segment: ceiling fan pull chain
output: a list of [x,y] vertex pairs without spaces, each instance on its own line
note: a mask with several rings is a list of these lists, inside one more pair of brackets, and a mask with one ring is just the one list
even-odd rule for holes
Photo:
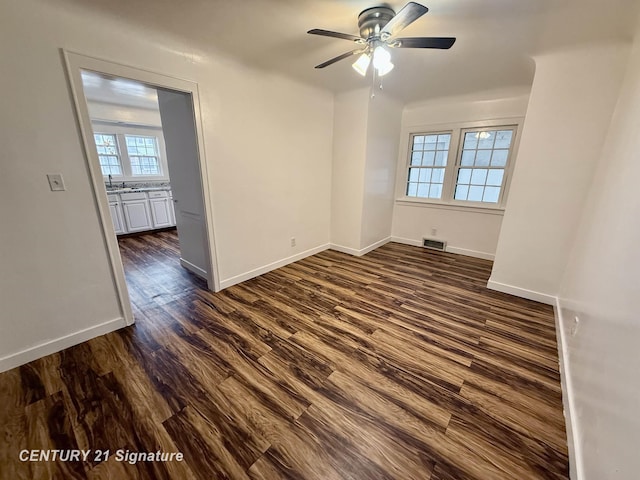
[[376,72],[376,68],[372,68],[372,77],[371,94],[370,98],[373,99],[375,98],[375,84]]

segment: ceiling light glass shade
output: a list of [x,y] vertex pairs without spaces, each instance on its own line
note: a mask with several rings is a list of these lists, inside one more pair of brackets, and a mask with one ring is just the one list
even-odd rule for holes
[[359,73],[360,75],[365,76],[367,72],[371,59],[370,55],[367,53],[363,53],[352,65],[355,71]]
[[373,55],[373,65],[377,70],[379,75],[382,76],[390,72],[394,67],[393,63],[391,61],[391,56],[390,52],[383,47],[379,46],[375,48]]

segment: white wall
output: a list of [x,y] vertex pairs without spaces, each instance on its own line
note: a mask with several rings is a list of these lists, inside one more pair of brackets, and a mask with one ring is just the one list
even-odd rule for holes
[[369,88],[346,92],[336,95],[334,101],[334,114],[333,159],[331,189],[331,230],[330,235],[332,247],[348,253],[356,253],[361,247],[362,220],[364,187],[364,173],[366,164],[369,93]]
[[[421,245],[423,237],[439,238],[448,242],[448,251],[486,258],[492,258],[496,248],[502,220],[502,211],[490,211],[412,202],[397,201],[394,209],[392,234],[395,240],[410,244]],[[487,92],[480,92],[474,95],[442,98],[405,106],[402,116],[401,143],[397,163],[397,183],[396,198],[403,197],[407,173],[407,147],[410,133],[415,132],[436,131],[446,127],[473,122],[523,117],[526,112],[529,91],[528,86]],[[437,235],[431,234],[435,227]]]
[[[1,313],[0,370],[27,360],[34,352],[16,358],[17,353],[49,343],[55,349],[82,339],[78,332],[98,333],[95,326],[108,322],[109,329],[121,325],[122,313],[118,306],[61,57],[59,47],[199,83],[205,150],[212,193],[220,278],[232,282],[255,271],[327,246],[329,237],[333,95],[272,74],[253,70],[227,59],[203,54],[160,32],[148,31],[83,10],[62,9],[34,0],[4,0],[0,24],[0,86],[5,94],[0,97],[0,142],[3,146],[0,167],[1,216],[0,297]],[[62,172],[68,191],[50,193],[45,174]],[[290,236],[297,237],[297,247],[290,247]]]
[[[583,480],[613,479],[618,480],[636,479],[640,470],[638,443],[640,436],[640,417],[637,412],[640,401],[640,282],[637,277],[640,270],[640,201],[637,184],[640,173],[640,50],[640,31],[639,27],[612,122],[601,153],[597,157],[597,166],[587,196],[587,201],[572,248],[572,254],[560,288],[561,325],[566,361],[565,367],[573,403],[574,437],[581,454]],[[574,317],[579,316],[579,323],[573,337]]]
[[584,46],[580,48],[552,53],[536,57],[536,70],[505,214],[502,225],[489,287],[550,303],[558,291],[581,211],[617,97],[628,49],[622,44]]
[[334,101],[334,130],[331,209],[331,248],[354,255],[361,255],[390,240],[395,182],[395,165],[398,147],[402,106],[388,95],[380,93],[371,99],[370,87],[356,90],[336,94]]
[[391,236],[395,188],[396,162],[400,136],[402,105],[389,96],[381,92],[369,101],[366,154],[366,161],[364,173],[364,181],[362,223],[360,250],[367,250],[373,246],[388,240]]

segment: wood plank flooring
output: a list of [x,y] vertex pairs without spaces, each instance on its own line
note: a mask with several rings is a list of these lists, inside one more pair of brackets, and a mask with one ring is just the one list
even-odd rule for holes
[[[391,243],[359,259],[329,250],[215,294],[205,290],[203,282],[179,267],[177,236],[171,231],[119,240],[137,324],[0,374],[0,478],[5,479],[359,479],[481,480],[568,479],[568,460],[552,308],[485,289],[491,262]],[[79,462],[20,462],[18,456],[21,449],[110,449],[108,461],[91,457]],[[183,452],[184,461],[127,463],[113,455],[118,448],[138,452]]]

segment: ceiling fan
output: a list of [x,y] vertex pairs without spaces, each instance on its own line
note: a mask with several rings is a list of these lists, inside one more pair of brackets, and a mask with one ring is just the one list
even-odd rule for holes
[[415,2],[408,2],[397,14],[389,6],[379,6],[366,9],[359,14],[358,21],[360,36],[320,29],[313,29],[308,31],[309,34],[338,38],[355,42],[359,47],[315,66],[316,69],[324,68],[339,61],[357,55],[361,55],[352,66],[361,75],[365,76],[369,65],[373,60],[374,67],[380,77],[393,69],[390,51],[386,48],[423,48],[450,49],[457,39],[453,37],[396,37],[402,30],[428,12],[428,8]]

